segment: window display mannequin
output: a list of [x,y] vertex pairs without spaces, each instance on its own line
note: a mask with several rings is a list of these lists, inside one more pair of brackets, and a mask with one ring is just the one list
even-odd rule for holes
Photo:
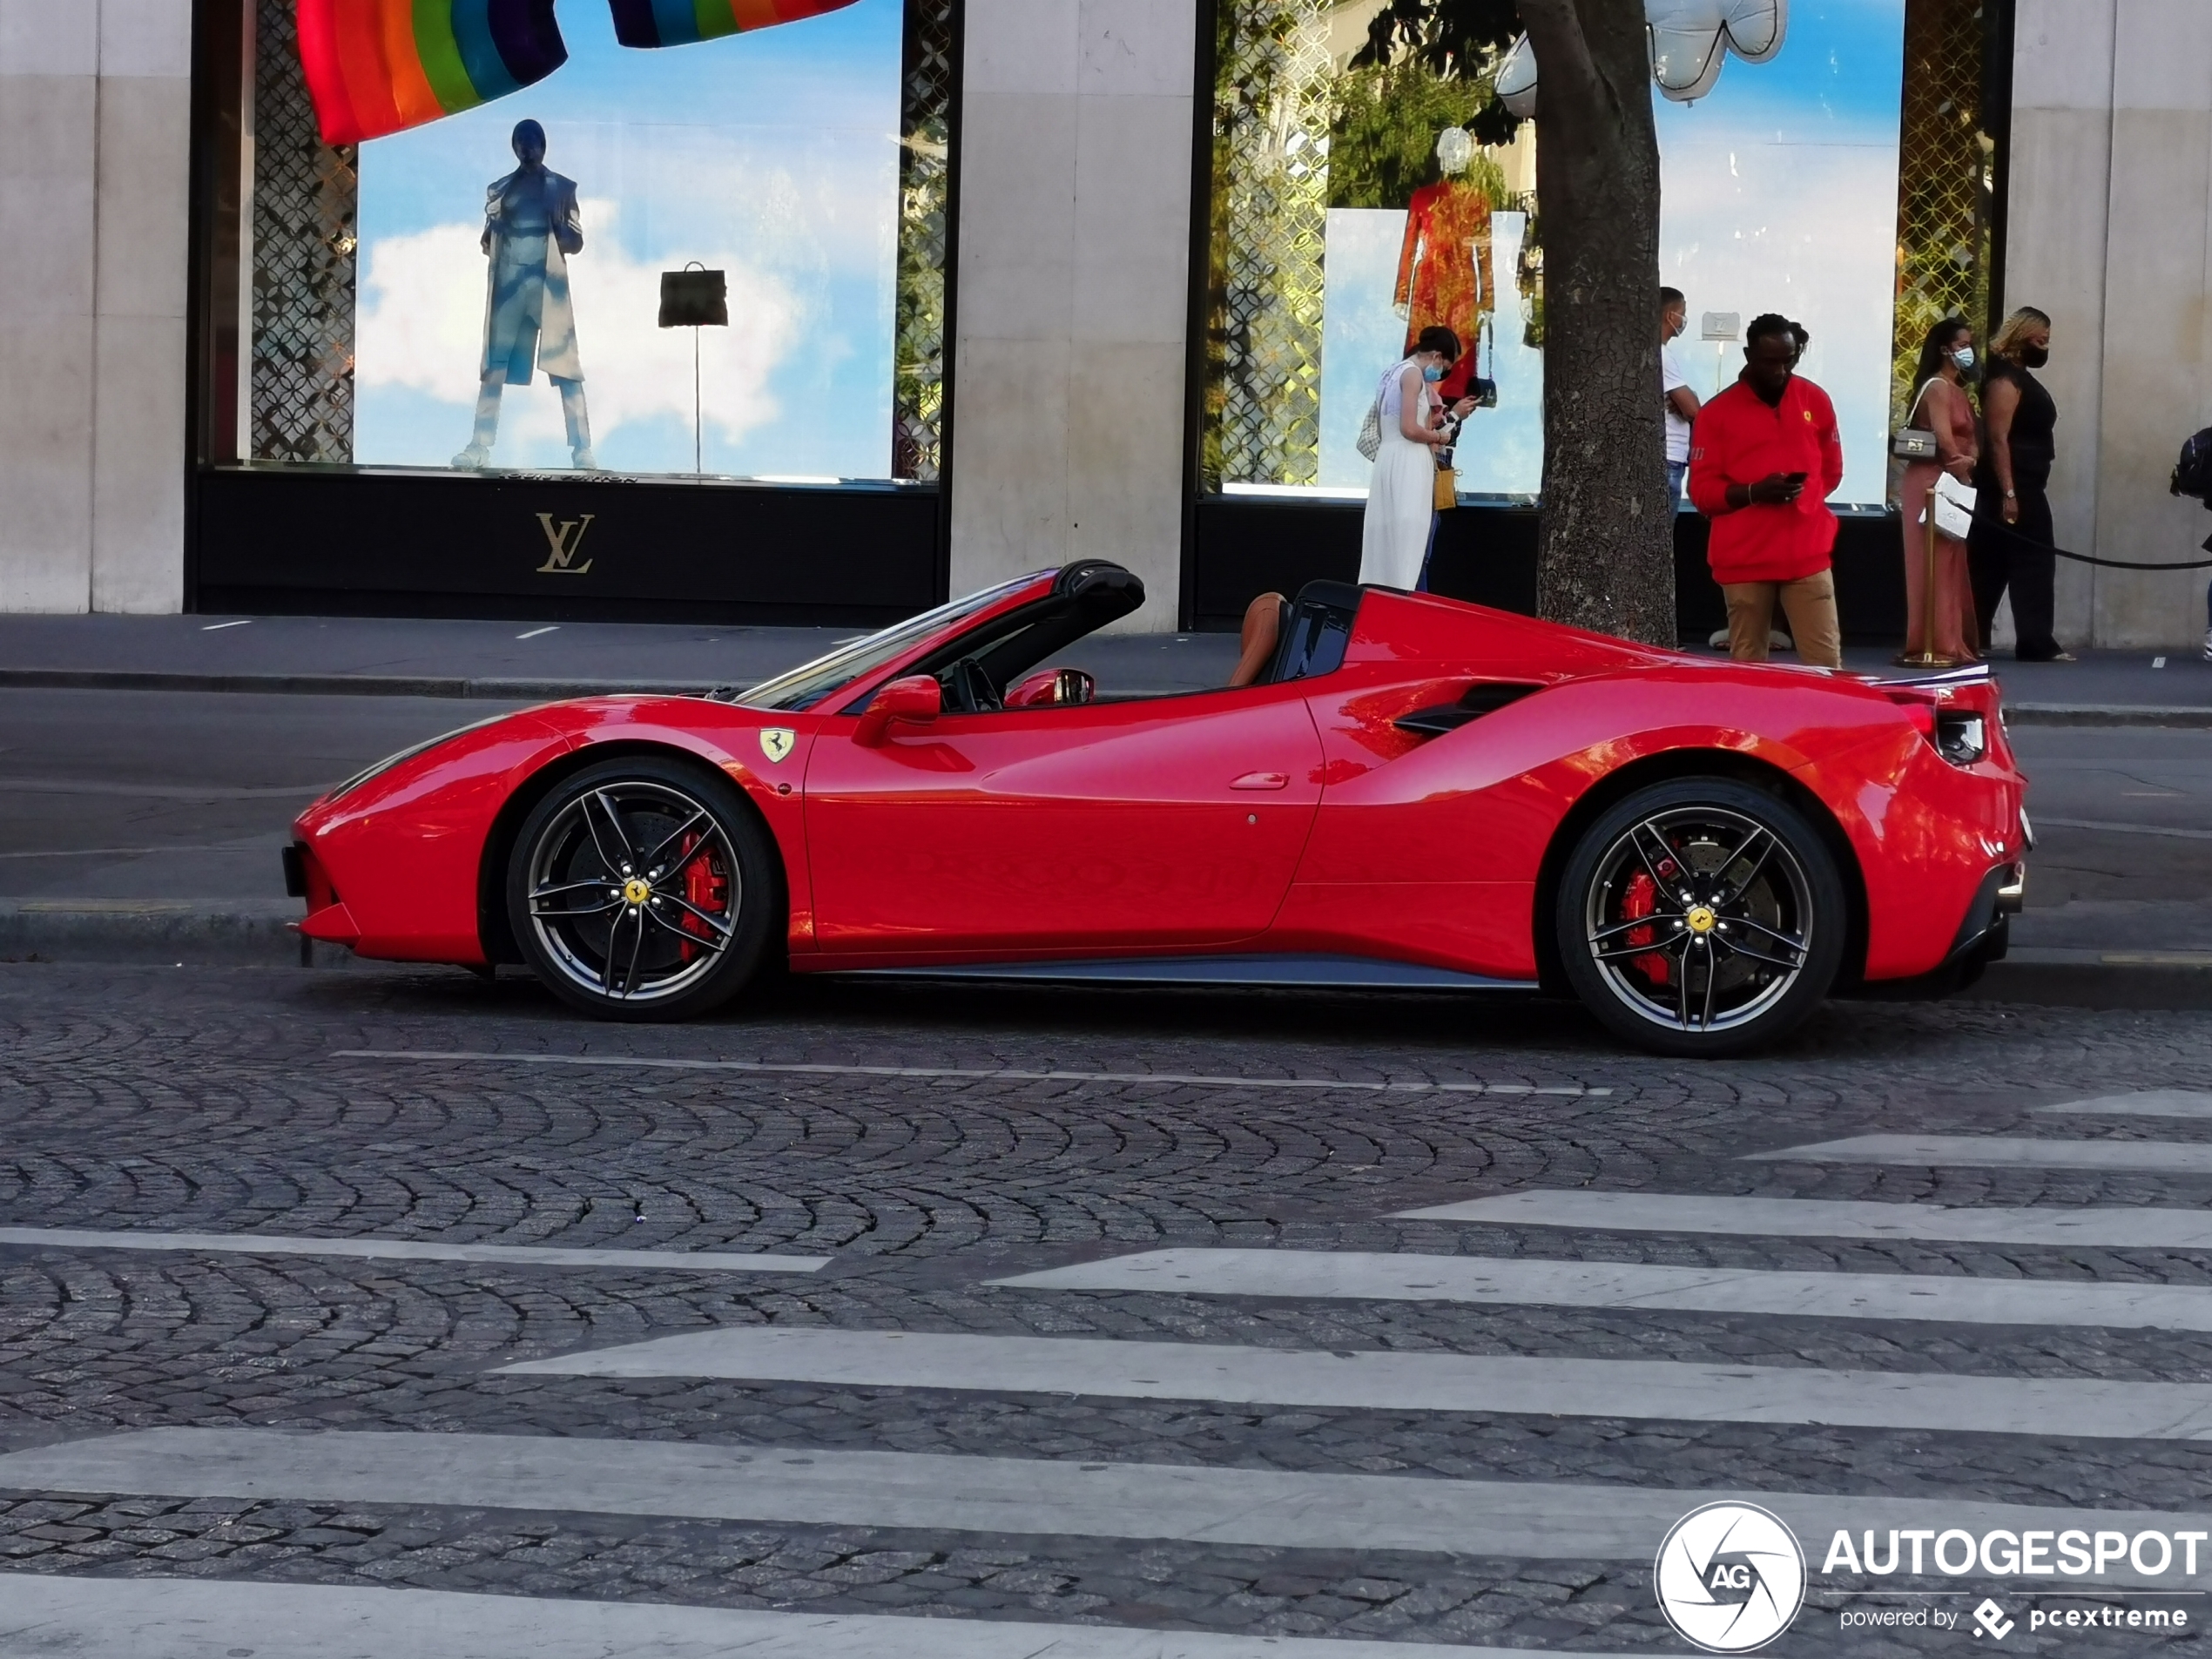
[[1495,298],[1492,278],[1492,203],[1487,190],[1465,178],[1474,156],[1474,144],[1464,128],[1447,127],[1435,145],[1440,179],[1415,191],[1409,204],[1394,294],[1396,314],[1406,319],[1406,352],[1410,355],[1425,328],[1447,327],[1467,347],[1437,391],[1447,405],[1464,395],[1477,367],[1476,342],[1481,320],[1495,311]]
[[481,387],[472,439],[452,464],[469,470],[487,465],[496,436],[502,390],[508,385],[528,385],[537,368],[559,389],[573,466],[581,470],[596,469],[565,261],[583,247],[576,183],[544,167],[547,138],[538,122],[526,118],[514,128],[511,143],[520,167],[488,186],[482,249],[489,260],[484,345],[480,368]]

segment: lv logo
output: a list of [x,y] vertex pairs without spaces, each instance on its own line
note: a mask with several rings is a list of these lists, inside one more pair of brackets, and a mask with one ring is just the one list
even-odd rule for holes
[[587,559],[579,564],[574,563],[596,515],[583,514],[579,519],[556,522],[550,513],[536,514],[549,544],[548,560],[536,570],[542,574],[585,574],[591,567],[592,561]]

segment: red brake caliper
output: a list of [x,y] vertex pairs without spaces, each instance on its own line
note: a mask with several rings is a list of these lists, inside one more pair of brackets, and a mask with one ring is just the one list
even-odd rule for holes
[[[700,838],[689,837],[685,844],[684,854],[691,860],[684,866],[685,899],[701,912],[718,917],[723,914],[727,895],[727,878],[715,868],[713,859],[701,851]],[[683,931],[702,938],[709,937],[709,927],[696,917],[686,914],[681,923]],[[682,960],[687,963],[695,959],[697,948],[687,943],[681,947]]]
[[[1651,915],[1656,911],[1656,885],[1648,873],[1639,870],[1630,876],[1622,902],[1622,921]],[[1645,974],[1647,977],[1662,985],[1668,983],[1669,965],[1664,954],[1656,952],[1628,959],[1630,966]],[[1655,928],[1648,927],[1630,929],[1624,938],[1629,946],[1645,946],[1655,942]]]

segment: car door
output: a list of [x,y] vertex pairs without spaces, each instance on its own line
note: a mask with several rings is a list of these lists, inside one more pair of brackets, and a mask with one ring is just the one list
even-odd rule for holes
[[1160,698],[939,716],[926,724],[894,724],[880,743],[856,742],[856,716],[826,720],[806,774],[806,821],[819,945],[825,952],[1023,951],[1220,944],[1262,932],[1273,921],[1303,850],[1320,796],[1320,742],[1300,686],[1263,686]]

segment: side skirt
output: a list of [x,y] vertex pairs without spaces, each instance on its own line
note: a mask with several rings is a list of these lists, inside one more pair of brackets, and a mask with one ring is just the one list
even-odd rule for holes
[[1537,982],[1491,978],[1417,964],[1348,956],[1257,954],[1199,956],[982,963],[812,971],[846,977],[884,977],[1066,982],[1305,988],[1316,989],[1536,991]]

